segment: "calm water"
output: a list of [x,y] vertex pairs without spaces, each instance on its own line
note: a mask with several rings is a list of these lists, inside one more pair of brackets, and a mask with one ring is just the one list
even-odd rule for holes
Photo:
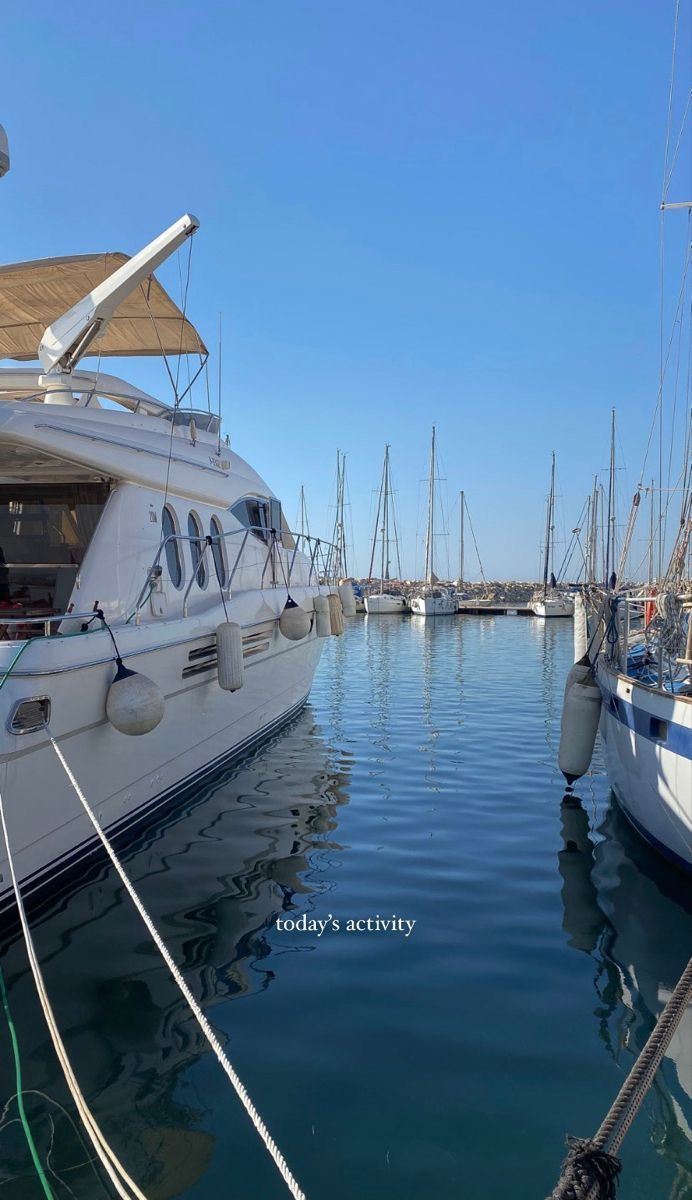
[[[392,619],[351,620],[344,637],[327,644],[309,708],[285,733],[129,849],[127,867],[310,1200],[541,1200],[556,1182],[565,1132],[594,1133],[651,1026],[653,1007],[678,978],[692,945],[692,910],[684,907],[684,888],[643,848],[611,805],[601,766],[580,788],[583,809],[560,811],[563,790],[555,762],[563,681],[571,660],[571,624],[522,618]],[[149,1198],[278,1200],[287,1193],[224,1076],[205,1047],[112,871],[105,869],[39,922],[35,932],[50,993],[82,1086],[110,1139]],[[109,1194],[97,1180],[65,1111],[72,1112],[37,1006],[22,947],[15,941],[2,957],[23,1056],[27,1102],[43,1159],[49,1150],[56,1195],[94,1198]],[[680,1037],[625,1144],[620,1200],[681,1200],[692,1195],[691,1051]],[[0,1127],[1,1200],[40,1197],[12,1103]],[[345,922],[376,916],[416,921],[412,933],[345,932]],[[0,1104],[15,1091],[7,1028],[0,1018]],[[340,932],[278,931],[276,920],[330,918],[341,921]]]

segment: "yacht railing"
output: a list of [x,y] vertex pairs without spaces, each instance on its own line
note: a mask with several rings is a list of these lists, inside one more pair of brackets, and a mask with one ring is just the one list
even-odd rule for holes
[[[212,553],[211,558],[221,593],[226,599],[230,599],[235,578],[240,570],[257,564],[243,563],[243,554],[251,534],[258,540],[255,548],[266,545],[259,587],[289,587],[295,583],[296,560],[300,552],[303,556],[297,563],[299,568],[308,568],[306,580],[301,580],[303,584],[333,582],[329,575],[329,557],[334,548],[331,543],[308,534],[272,529],[262,526],[250,526],[213,536],[198,537],[182,534],[169,534],[162,540],[137,601],[132,616],[137,614],[153,592],[162,572],[161,561],[170,542],[193,543],[200,548],[200,556],[188,582],[183,597],[183,615],[188,616],[188,601],[193,585],[199,582],[201,572],[206,569],[207,552],[215,545],[228,542],[233,538],[241,538],[233,562],[223,583],[219,579],[216,559]],[[284,538],[291,538],[294,544],[291,548],[284,545]]]
[[640,678],[650,686],[670,690],[692,678],[692,595],[688,593],[656,592],[640,589],[635,595],[601,593],[602,604],[592,639],[611,667],[634,678]]
[[[216,560],[212,552],[210,580],[216,577],[223,599],[230,599],[234,580],[241,569],[257,567],[258,563],[242,563],[243,554],[251,534],[257,538],[256,548],[264,548],[259,587],[289,588],[295,581],[297,567],[307,571],[307,579],[300,580],[302,584],[335,582],[328,575],[329,554],[334,548],[331,543],[307,534],[269,529],[263,526],[252,526],[226,532],[218,536],[207,535],[198,537],[173,533],[162,540],[135,605],[125,622],[135,621],[143,606],[153,593],[162,574],[161,560],[170,542],[196,543],[200,550],[200,556],[183,593],[183,616],[188,615],[190,593],[202,570],[207,568],[207,553],[215,545],[238,537],[240,544],[223,584],[219,578]],[[87,632],[93,623],[100,620],[97,611],[46,613],[32,616],[27,614],[10,617],[0,612],[0,643],[4,640],[17,641],[39,636],[52,637],[57,635],[59,626],[64,622],[80,622],[83,628],[77,632]],[[293,547],[284,547],[283,538],[293,538]]]

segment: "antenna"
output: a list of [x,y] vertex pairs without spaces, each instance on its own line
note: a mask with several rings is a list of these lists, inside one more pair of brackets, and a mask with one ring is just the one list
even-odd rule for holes
[[222,315],[219,311],[218,318],[217,365],[217,394],[218,418],[219,422],[218,429],[218,454],[221,455],[221,406],[222,384]]

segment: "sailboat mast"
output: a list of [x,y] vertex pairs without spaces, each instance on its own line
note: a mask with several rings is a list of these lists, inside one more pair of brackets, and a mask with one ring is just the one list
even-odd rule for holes
[[543,589],[544,598],[546,597],[548,588],[548,578],[550,566],[550,561],[552,545],[553,525],[554,488],[555,472],[555,453],[552,451],[551,480],[550,493],[548,498],[546,524],[546,532],[543,579],[544,588]]
[[648,583],[652,586],[654,579],[654,555],[655,533],[655,493],[654,488],[655,482],[653,478],[651,481],[650,500],[649,546],[648,549]]
[[614,567],[615,547],[614,542],[615,524],[615,410],[613,407],[611,419],[611,438],[608,496],[608,512],[606,536],[606,574],[605,583],[607,588]]
[[433,583],[434,567],[434,556],[433,552],[434,536],[434,489],[435,467],[435,425],[432,430],[429,476],[428,501],[428,514],[426,536],[425,569],[425,578],[428,583]]
[[460,493],[460,543],[459,547],[460,563],[460,568],[459,581],[461,587],[463,585],[464,575],[464,514],[465,498],[463,489]]
[[378,534],[380,531],[380,517],[385,489],[385,475],[387,463],[387,447],[385,450],[385,459],[383,465],[374,527],[370,561],[368,574],[368,578],[371,582],[373,578],[373,570],[377,544]]
[[389,447],[387,443],[385,450],[383,473],[383,486],[384,490],[383,499],[382,548],[381,591],[385,580],[389,580],[389,502],[390,490],[389,467]]

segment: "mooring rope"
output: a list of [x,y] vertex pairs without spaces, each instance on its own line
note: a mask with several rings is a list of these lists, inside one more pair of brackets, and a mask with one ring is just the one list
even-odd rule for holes
[[621,1168],[617,1153],[644,1099],[692,996],[692,957],[659,1017],[651,1033],[593,1139],[567,1138],[568,1154],[562,1166],[560,1180],[548,1200],[613,1200],[618,1176]]
[[0,819],[7,855],[10,876],[34,982],[52,1042],[82,1122],[92,1144],[119,1197],[123,1200],[146,1200],[145,1196],[131,1179],[111,1148],[96,1121],[81,1091],[59,1031],[46,989],[32,938],[14,865],[5,817],[3,801],[0,792]]
[[282,1154],[250,1097],[243,1083],[225,1053],[197,1001],[190,990],[143,904],[126,874],[109,840],[100,825],[55,739],[49,731],[48,736],[59,760],[70,782],[123,884],[195,1018],[206,1039],[244,1107],[294,1200],[306,1200],[306,1196],[293,1176]]

